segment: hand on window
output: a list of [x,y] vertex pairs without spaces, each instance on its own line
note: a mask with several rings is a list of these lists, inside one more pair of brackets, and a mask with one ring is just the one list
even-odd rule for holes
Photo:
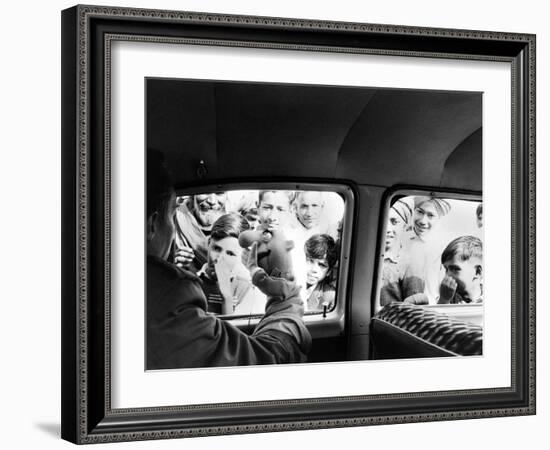
[[195,256],[192,247],[183,246],[178,248],[175,252],[174,258],[174,262],[179,268],[189,269]]

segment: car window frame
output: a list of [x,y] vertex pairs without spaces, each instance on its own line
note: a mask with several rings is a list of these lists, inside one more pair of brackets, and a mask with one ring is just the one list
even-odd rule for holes
[[[371,317],[381,310],[380,301],[380,293],[382,278],[382,274],[384,255],[384,246],[383,242],[386,232],[389,210],[392,204],[400,198],[411,196],[434,196],[452,200],[459,200],[483,202],[483,197],[482,192],[440,188],[433,189],[411,186],[397,186],[389,189],[384,193],[381,207],[377,238],[377,248],[375,268],[375,279],[373,285],[373,291],[371,297]],[[445,306],[443,305],[424,305],[431,307]],[[472,304],[465,304],[463,305],[453,305],[456,306],[472,306]],[[484,307],[480,303],[479,306]]]
[[[352,261],[352,250],[355,239],[358,204],[358,190],[354,183],[344,180],[336,180],[332,179],[325,181],[261,181],[231,182],[193,186],[176,186],[176,196],[188,196],[208,192],[239,190],[276,190],[333,192],[341,195],[344,201],[344,212],[341,236],[338,273],[334,307],[326,312],[305,312],[303,319],[313,338],[341,335],[344,331],[348,307],[350,300],[350,290],[351,282],[350,277],[353,272]],[[239,315],[225,315],[219,314],[217,317],[232,324],[245,331],[252,331],[262,318],[263,314]]]

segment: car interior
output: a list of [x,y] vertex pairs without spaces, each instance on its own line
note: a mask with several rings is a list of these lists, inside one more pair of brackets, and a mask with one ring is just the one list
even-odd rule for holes
[[[251,82],[148,78],[146,82],[146,146],[163,152],[175,182],[177,194],[182,202],[193,195],[224,191],[234,203],[243,192],[278,191],[321,192],[327,200],[325,207],[326,222],[332,225],[339,248],[335,279],[335,302],[323,309],[306,311],[304,319],[314,341],[308,362],[351,361],[373,359],[482,355],[483,304],[411,304],[397,301],[383,306],[380,300],[389,212],[396,201],[409,202],[413,211],[416,196],[436,196],[451,205],[451,211],[442,223],[448,240],[464,234],[482,234],[475,221],[476,208],[482,200],[482,93],[347,86],[328,86]],[[250,334],[261,318],[261,313],[221,315]]]

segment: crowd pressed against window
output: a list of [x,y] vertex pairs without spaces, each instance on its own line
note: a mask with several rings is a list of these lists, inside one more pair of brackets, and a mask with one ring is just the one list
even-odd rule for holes
[[[252,283],[250,272],[246,266],[252,242],[258,241],[258,258],[267,257],[272,259],[271,265],[285,267],[300,290],[299,294],[306,314],[330,311],[335,306],[341,229],[344,212],[344,202],[341,196],[333,192],[273,190],[247,190],[243,191],[211,192],[177,197],[178,206],[175,217],[176,230],[174,243],[169,257],[175,264],[196,274],[201,280],[207,302],[207,309],[210,313],[226,315],[261,315],[265,312],[266,295]],[[268,248],[262,250],[262,242],[269,242]]]
[[[248,190],[244,191],[213,192],[177,197],[176,234],[170,257],[178,266],[196,273],[202,281],[209,312],[224,315],[262,315],[265,308],[266,296],[252,284],[246,264],[250,251],[238,240],[243,232],[276,233],[288,243],[288,258],[295,283],[300,287],[300,296],[306,313],[329,311],[335,306],[341,228],[344,212],[344,202],[340,196],[332,192],[272,190]],[[481,303],[483,299],[482,204],[474,201],[417,195],[401,197],[393,202],[388,212],[378,309],[392,302],[402,302],[418,304],[452,304]]]
[[428,196],[419,195],[396,198],[389,209],[385,236],[382,272],[378,309],[392,302],[403,302],[417,304],[474,304],[483,302],[483,208],[480,202],[447,198],[432,195]]

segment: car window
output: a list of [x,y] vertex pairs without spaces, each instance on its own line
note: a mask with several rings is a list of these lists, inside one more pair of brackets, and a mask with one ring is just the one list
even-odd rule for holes
[[201,278],[209,313],[226,316],[258,316],[264,313],[267,297],[251,282],[249,266],[251,260],[250,253],[253,242],[258,241],[258,264],[273,276],[291,279],[299,286],[299,295],[303,302],[306,315],[325,314],[336,307],[341,235],[346,206],[343,197],[336,192],[328,191],[271,189],[267,190],[250,189],[248,190],[208,191],[177,197],[178,207],[175,218],[175,238],[170,258],[177,265],[193,272]]
[[385,221],[380,246],[382,252],[377,296],[375,300],[375,312],[393,302],[402,302],[426,305],[483,305],[483,207],[480,199],[462,199],[448,194],[416,193],[413,195],[394,195],[385,212]]

